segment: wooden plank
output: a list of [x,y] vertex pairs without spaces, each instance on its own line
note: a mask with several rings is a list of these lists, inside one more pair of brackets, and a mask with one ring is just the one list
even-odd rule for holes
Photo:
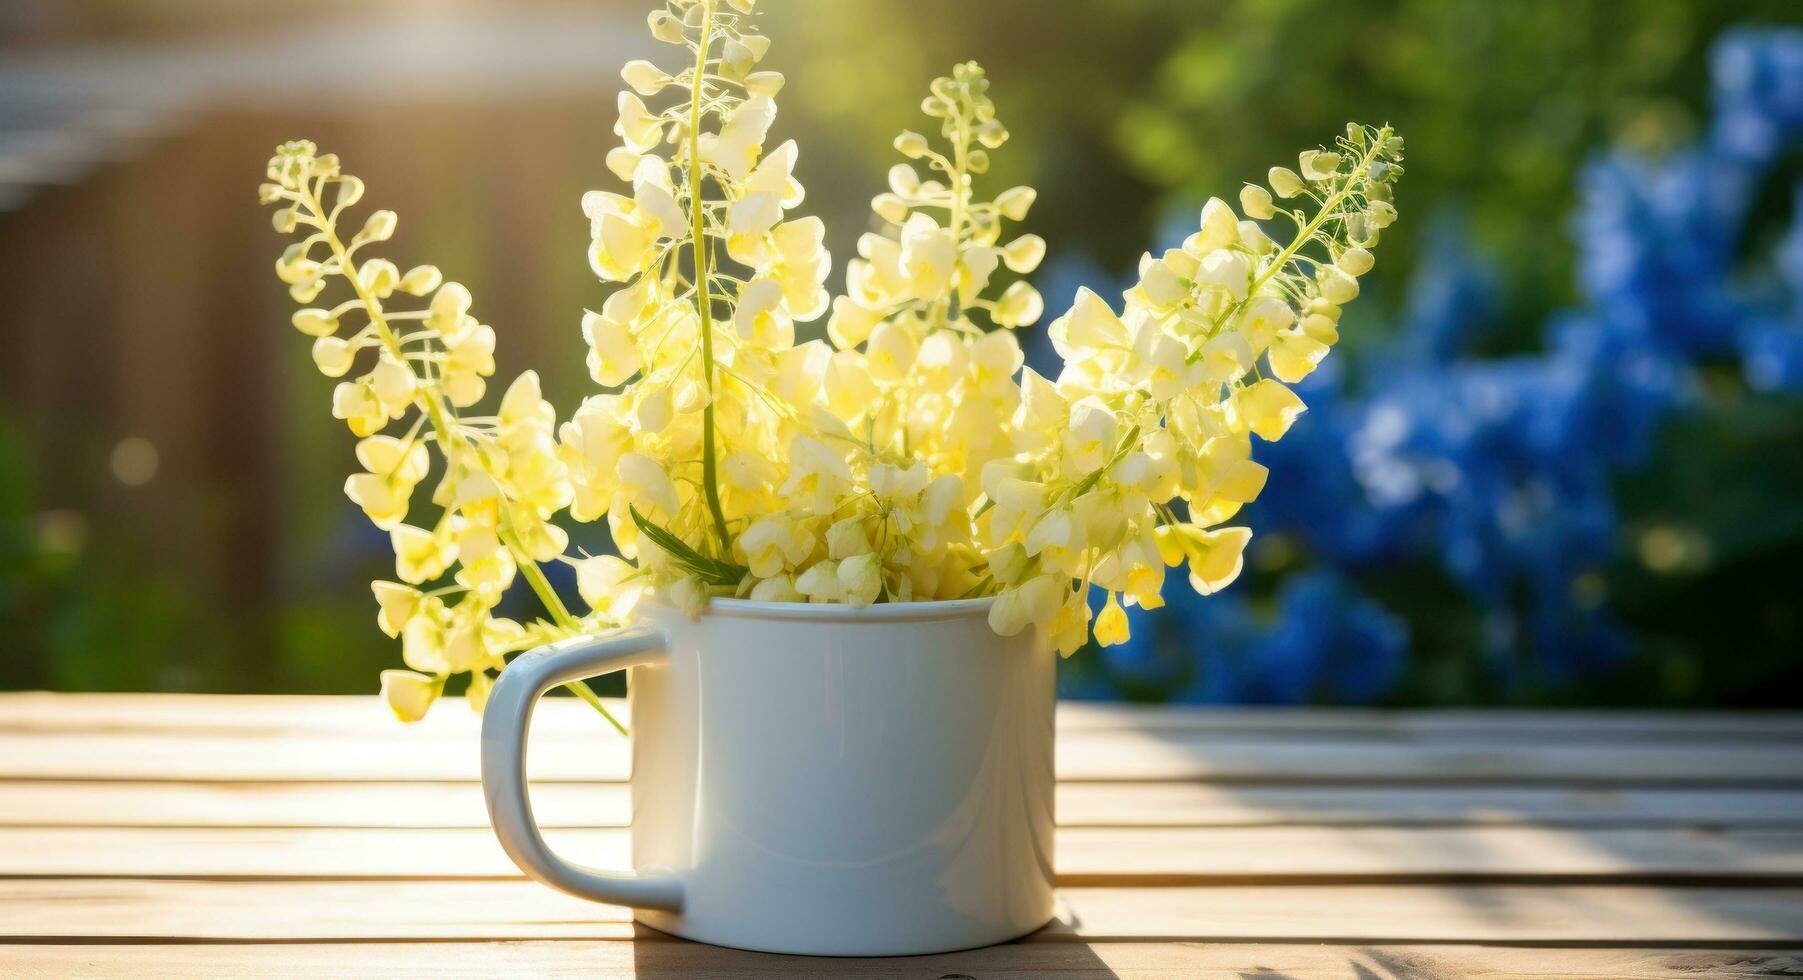
[[[1803,882],[1803,830],[1554,829],[1530,826],[1446,827],[1320,827],[1128,828],[1060,828],[1056,839],[1059,880],[1066,884],[1183,884],[1426,881],[1668,882]],[[253,828],[0,828],[0,878],[45,876],[460,879],[520,877],[489,831],[474,829],[398,830],[379,829]],[[622,867],[628,862],[628,834],[620,829],[561,829],[546,832],[553,846],[573,860],[600,867]]]
[[[1060,890],[1058,920],[1031,940],[1390,943],[1450,941],[1685,945],[1803,943],[1803,890],[1698,888],[1466,886],[1313,886],[1305,888],[1244,886],[1153,888],[1074,887]],[[0,941],[213,941],[523,939],[620,939],[634,935],[629,909],[593,904],[529,882],[276,882],[65,879],[12,881],[0,893]]]
[[[1324,740],[1270,743],[1220,741],[1204,731],[1142,731],[1075,731],[1058,737],[1058,772],[1060,779],[1096,781],[1200,780],[1247,785],[1397,783],[1505,783],[1535,785],[1803,785],[1803,752],[1788,744],[1621,744],[1497,743],[1472,747],[1441,741],[1418,744]],[[475,737],[457,740],[410,732],[383,739],[318,735],[260,739],[233,736],[154,733],[0,733],[0,780],[61,779],[223,781],[474,781],[479,774]],[[629,744],[615,734],[574,741],[535,736],[530,757],[532,777],[541,781],[619,781],[628,776]]]
[[[1803,741],[1803,712],[1695,712],[1485,709],[1390,710],[1142,705],[1093,702],[1060,702],[1057,722],[1062,731],[1121,729],[1207,731],[1221,736],[1386,738],[1463,737],[1545,740],[1771,740]],[[138,694],[73,694],[38,692],[0,692],[0,732],[95,732],[115,731],[253,735],[430,733],[453,738],[475,733],[480,717],[452,702],[437,707],[424,722],[406,727],[394,721],[376,698],[363,696]],[[553,732],[588,738],[605,730],[591,709],[569,698],[552,698],[543,704],[535,724]],[[624,700],[610,700],[610,710],[629,721]]]
[[1228,945],[1191,943],[1028,943],[920,957],[890,958],[829,958],[762,954],[649,938],[633,942],[565,942],[382,944],[63,946],[42,945],[0,946],[0,963],[24,977],[118,977],[223,975],[269,977],[341,977],[563,975],[710,980],[722,978],[941,978],[957,976],[1004,980],[1041,976],[1094,980],[1359,980],[1484,978],[1488,980],[1551,980],[1576,977],[1609,977],[1627,980],[1761,980],[1792,975],[1803,966],[1803,954],[1781,949],[1558,949],[1475,946]]
[[[1064,782],[1057,787],[1057,814],[1063,826],[1137,826],[1192,827],[1326,825],[1456,826],[1532,824],[1549,827],[1803,827],[1803,790],[1718,788],[1714,789],[1498,787],[1400,787],[1223,786],[1195,783],[1116,783]],[[473,783],[233,783],[31,781],[0,783],[0,827],[198,827],[487,828],[488,822],[480,787]],[[581,828],[624,827],[630,818],[630,789],[624,783],[541,783],[532,790],[535,813],[543,826]]]

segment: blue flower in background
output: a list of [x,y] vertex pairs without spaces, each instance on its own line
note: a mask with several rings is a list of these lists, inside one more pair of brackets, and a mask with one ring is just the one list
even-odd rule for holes
[[1538,353],[1479,359],[1472,351],[1495,321],[1497,279],[1450,221],[1435,225],[1395,335],[1357,350],[1350,366],[1333,359],[1299,388],[1310,412],[1281,442],[1258,447],[1271,481],[1245,517],[1265,544],[1295,551],[1306,569],[1284,579],[1263,609],[1245,584],[1204,600],[1172,577],[1164,610],[1138,614],[1131,642],[1099,652],[1101,677],[1087,677],[1080,693],[1248,703],[1367,702],[1385,699],[1405,675],[1409,629],[1360,587],[1375,571],[1435,568],[1475,607],[1486,668],[1501,689],[1569,684],[1621,664],[1630,644],[1602,601],[1601,569],[1616,557],[1621,530],[1611,479],[1647,463],[1664,420],[1699,409],[1697,373],[1705,365],[1739,364],[1753,390],[1803,390],[1803,189],[1775,258],[1775,282],[1739,276],[1751,207],[1772,165],[1803,138],[1803,31],[1739,31],[1725,37],[1714,50],[1713,122],[1699,143],[1658,161],[1612,151],[1592,160],[1579,175],[1580,205],[1573,226],[1584,307],[1550,318]]

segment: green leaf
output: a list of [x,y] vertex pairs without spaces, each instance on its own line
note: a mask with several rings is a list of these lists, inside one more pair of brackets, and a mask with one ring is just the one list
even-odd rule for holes
[[747,568],[703,555],[666,529],[649,521],[633,506],[629,505],[631,517],[642,533],[656,546],[670,555],[680,565],[707,583],[715,585],[736,586],[747,573]]

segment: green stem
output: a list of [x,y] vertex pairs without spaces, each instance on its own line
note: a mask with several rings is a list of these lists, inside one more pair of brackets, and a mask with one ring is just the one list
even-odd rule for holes
[[1258,288],[1274,274],[1285,266],[1296,253],[1310,241],[1315,233],[1335,211],[1339,204],[1349,196],[1358,183],[1358,176],[1368,170],[1388,135],[1387,128],[1379,136],[1362,157],[1344,185],[1323,204],[1312,221],[1300,231],[1292,241],[1251,285],[1247,296],[1256,295]]
[[703,489],[719,541],[722,557],[731,558],[731,541],[719,496],[716,466],[716,430],[714,396],[714,361],[712,341],[712,314],[710,250],[705,227],[702,191],[703,168],[699,141],[704,78],[715,13],[715,0],[703,0],[703,19],[698,40],[696,61],[692,83],[689,131],[689,186],[691,209],[691,237],[697,294],[696,300],[700,326],[704,382],[707,400],[703,410]]
[[622,736],[628,735],[628,729],[612,715],[599,696],[584,681],[574,681],[565,686],[581,699],[589,704],[603,716]]

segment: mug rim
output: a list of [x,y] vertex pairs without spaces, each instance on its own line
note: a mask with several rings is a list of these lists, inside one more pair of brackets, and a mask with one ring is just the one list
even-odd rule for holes
[[[979,614],[985,617],[996,596],[963,599],[873,603],[860,608],[841,603],[817,603],[755,600],[721,597],[711,598],[701,617],[847,623],[875,623],[925,621],[955,619]],[[639,604],[677,612],[673,606],[648,594]]]

